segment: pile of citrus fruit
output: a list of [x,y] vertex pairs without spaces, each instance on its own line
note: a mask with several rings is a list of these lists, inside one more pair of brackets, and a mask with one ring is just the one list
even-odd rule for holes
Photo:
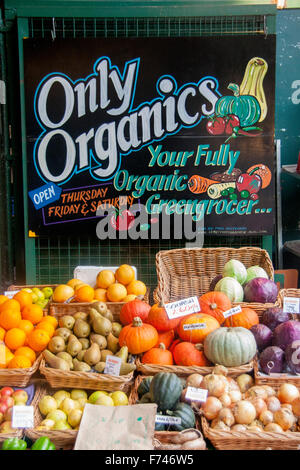
[[3,295],[0,295],[0,368],[30,368],[36,359],[37,354],[45,349],[54,333],[58,321],[54,317],[48,316],[43,316],[43,309],[38,305],[32,303],[32,295],[28,292],[21,290],[10,299]]
[[59,303],[70,302],[91,302],[95,301],[110,302],[127,302],[139,296],[145,296],[147,288],[145,284],[141,281],[135,279],[135,270],[129,265],[123,264],[114,272],[111,270],[105,269],[99,272],[96,279],[96,284],[93,288],[79,279],[72,279],[65,284],[60,285],[54,289],[52,300]]

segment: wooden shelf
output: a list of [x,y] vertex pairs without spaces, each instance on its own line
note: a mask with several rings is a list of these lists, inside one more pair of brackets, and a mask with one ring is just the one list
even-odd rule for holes
[[296,168],[298,166],[295,164],[291,165],[283,165],[282,168],[282,172],[286,173],[298,179],[300,179],[300,174],[296,172]]

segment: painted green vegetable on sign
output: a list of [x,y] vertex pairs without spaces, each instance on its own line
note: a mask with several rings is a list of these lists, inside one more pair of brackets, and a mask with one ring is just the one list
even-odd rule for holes
[[221,116],[234,115],[239,118],[241,127],[250,126],[256,123],[260,118],[261,111],[259,102],[254,96],[248,95],[240,95],[239,90],[239,86],[236,84],[230,83],[227,88],[233,91],[234,95],[232,96],[223,96],[217,101],[215,109],[215,114]]

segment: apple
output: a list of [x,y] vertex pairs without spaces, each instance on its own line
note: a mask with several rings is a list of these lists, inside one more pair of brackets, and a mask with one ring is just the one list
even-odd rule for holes
[[5,396],[0,398],[0,404],[5,404],[7,408],[9,408],[13,406],[14,406],[15,402],[13,397],[9,396]]
[[86,398],[87,400],[87,394],[85,390],[75,389],[74,388],[71,392],[71,394],[70,398],[74,400],[77,400],[81,398]]
[[53,396],[57,403],[57,407],[59,408],[62,402],[65,398],[70,398],[70,393],[64,390],[58,390]]
[[14,392],[13,388],[9,387],[3,387],[1,390],[1,396],[11,396]]
[[50,287],[46,287],[42,289],[42,293],[44,294],[45,299],[49,299],[53,294],[53,289]]
[[0,413],[0,422],[1,424],[3,420],[7,420],[4,418],[6,416],[2,413]]
[[16,390],[13,394],[12,396],[15,404],[20,403],[24,403],[22,404],[26,405],[28,399],[28,395],[26,391],[22,390]]
[[11,407],[7,409],[4,415],[4,420],[7,421],[11,421],[12,419],[12,415],[13,407]]
[[41,430],[51,430],[55,424],[55,421],[50,419],[46,419],[42,421],[36,429]]
[[11,427],[11,421],[3,421],[5,422],[1,423],[0,428],[0,433],[8,433],[15,432],[15,429]]
[[56,421],[52,429],[53,430],[65,430],[72,429],[71,427],[66,421],[62,420],[57,420],[59,421]]
[[66,413],[67,415],[74,409],[79,408],[79,404],[70,398],[65,398],[61,404],[60,407],[60,409]]
[[35,288],[32,289],[32,292],[37,296],[39,301],[42,300],[46,299],[45,298],[45,295],[44,294],[40,289],[35,287]]
[[82,417],[82,410],[78,409],[74,409],[69,413],[68,418],[68,422],[72,427],[73,428],[79,425]]
[[51,412],[47,414],[46,419],[49,419],[55,421],[55,422],[60,421],[66,421],[67,419],[67,415],[62,410],[56,409],[58,410],[51,411]]
[[108,393],[103,391],[96,391],[94,392],[90,395],[90,396],[88,400],[88,403],[92,404],[96,404],[95,403],[100,396],[103,395],[108,395]]
[[83,410],[83,409],[85,405],[88,401],[87,398],[80,398],[76,400],[79,406],[79,409]]
[[43,299],[45,300],[39,300],[36,302],[34,303],[43,309],[47,306],[48,303],[48,299]]
[[51,412],[56,410],[57,408],[57,403],[55,399],[51,396],[49,395],[45,395],[40,401],[38,407],[39,405],[39,409],[42,415],[46,416],[47,415]]
[[4,416],[8,408],[6,404],[2,403],[0,403],[0,414],[1,412]]

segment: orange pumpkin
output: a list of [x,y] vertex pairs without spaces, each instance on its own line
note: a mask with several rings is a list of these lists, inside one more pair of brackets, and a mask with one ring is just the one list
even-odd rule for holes
[[243,327],[247,329],[249,329],[253,326],[259,323],[259,318],[257,314],[253,309],[247,307],[243,308],[242,308],[241,312],[231,316],[226,319],[225,324],[226,327]]
[[148,313],[147,323],[151,324],[158,332],[165,332],[169,330],[174,329],[179,325],[181,318],[177,318],[170,320],[166,312],[165,308],[162,307],[158,304],[154,304],[151,308],[149,314]]
[[171,352],[166,349],[164,344],[162,343],[157,347],[153,348],[146,352],[145,353],[142,358],[142,363],[147,364],[171,365],[173,365],[173,357]]
[[149,312],[151,308],[149,304],[137,298],[124,304],[121,309],[120,314],[120,321],[122,325],[126,325],[131,324],[135,317],[140,317],[143,322],[147,319]]
[[186,366],[194,366],[192,365],[201,366],[210,366],[211,364],[206,357],[201,349],[202,345],[197,344],[195,345],[189,342],[181,342],[176,345],[173,351],[174,360],[177,365]]
[[139,317],[135,317],[132,324],[125,326],[121,331],[119,337],[119,342],[120,346],[128,346],[128,351],[132,354],[139,354],[147,351],[154,347],[157,342],[158,338],[158,334],[156,329],[151,325],[143,323]]
[[162,342],[167,350],[170,346],[171,345],[175,335],[174,330],[168,330],[170,331],[159,333],[158,334],[158,340],[155,346],[157,349]]
[[199,297],[199,301],[200,307],[201,312],[208,314],[216,318],[221,325],[225,320],[223,313],[228,310],[232,308],[231,302],[227,296],[221,292],[213,291],[205,294]]
[[[208,334],[220,327],[219,323],[213,316],[206,314],[196,313],[183,318],[180,323],[178,329],[178,333],[180,338],[184,341],[188,341],[192,343],[202,343]],[[192,327],[197,324],[201,324],[201,327],[197,328]]]

